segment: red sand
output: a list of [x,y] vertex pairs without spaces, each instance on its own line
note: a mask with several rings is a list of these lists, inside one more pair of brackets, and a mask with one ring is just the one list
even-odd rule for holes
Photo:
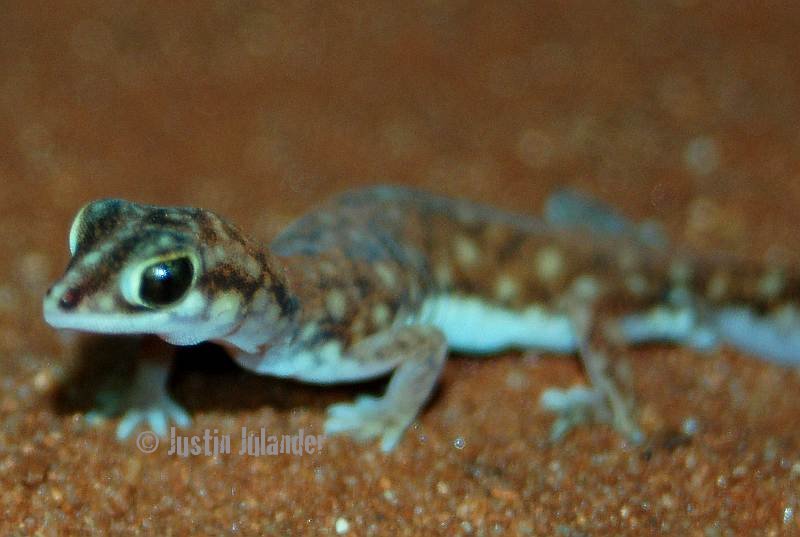
[[[657,3],[495,3],[482,7],[464,2],[368,3],[364,5],[196,2],[184,4],[110,2],[8,3],[0,16],[0,243],[5,246],[0,262],[0,499],[3,535],[49,535],[85,533],[202,534],[500,535],[595,535],[646,534],[700,535],[791,534],[800,531],[800,375],[726,349],[710,355],[654,345],[631,352],[648,445],[629,447],[605,427],[585,428],[553,446],[546,441],[551,421],[535,403],[543,387],[571,385],[584,377],[570,358],[452,359],[437,397],[392,455],[339,438],[328,438],[323,454],[253,458],[235,455],[178,459],[162,448],[149,455],[114,439],[115,420],[93,428],[82,417],[103,377],[123,375],[130,357],[119,342],[61,336],[42,322],[40,297],[67,263],[66,234],[75,211],[89,199],[114,196],[155,203],[199,205],[221,212],[255,235],[267,238],[314,203],[346,188],[386,180],[487,201],[510,210],[536,212],[547,192],[565,184],[593,193],[636,217],[663,220],[675,241],[697,248],[754,257],[794,255],[800,221],[800,67],[797,61],[800,8],[796,2],[727,4],[679,0]],[[321,388],[244,375],[217,348],[185,349],[174,377],[174,394],[194,412],[193,434],[215,428],[236,438],[241,425],[287,434],[320,432],[325,405],[352,397],[365,387]]]

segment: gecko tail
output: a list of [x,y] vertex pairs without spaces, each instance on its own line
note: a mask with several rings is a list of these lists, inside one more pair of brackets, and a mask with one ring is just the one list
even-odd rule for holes
[[791,366],[800,366],[800,315],[795,311],[785,312],[780,315],[760,316],[743,307],[731,307],[720,310],[715,316],[715,322],[718,334],[721,340],[740,350],[777,364]]
[[713,311],[707,308],[701,308],[704,314],[693,308],[684,306],[660,306],[647,312],[627,315],[617,320],[614,328],[627,344],[637,344],[651,342],[670,342],[688,346],[701,351],[709,351],[717,348],[719,344],[726,343],[742,351],[766,361],[786,366],[800,366],[800,313],[790,309],[779,314],[759,315],[744,306],[726,307]]
[[656,222],[646,221],[638,225],[604,203],[586,194],[570,189],[561,189],[550,195],[545,204],[544,217],[547,223],[556,227],[585,229],[597,234],[613,236],[629,236],[646,247],[662,250],[668,248],[668,241],[662,228]]

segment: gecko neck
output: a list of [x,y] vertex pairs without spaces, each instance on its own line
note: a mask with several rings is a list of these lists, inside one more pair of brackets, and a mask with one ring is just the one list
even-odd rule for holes
[[290,342],[298,331],[298,321],[300,310],[300,301],[292,288],[286,265],[265,249],[261,249],[257,257],[261,265],[261,274],[259,278],[258,288],[253,291],[240,309],[237,321],[226,335],[216,340],[232,346],[246,353],[262,354],[270,347]]

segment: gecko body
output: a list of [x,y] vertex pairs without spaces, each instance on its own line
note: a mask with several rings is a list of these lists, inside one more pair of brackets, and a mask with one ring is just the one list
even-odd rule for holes
[[[669,246],[654,228],[632,223],[594,200],[567,191],[551,197],[543,220],[402,187],[380,186],[347,192],[293,223],[266,247],[250,239],[221,217],[202,209],[147,206],[120,200],[99,200],[84,207],[73,222],[69,240],[72,257],[64,277],[51,288],[44,300],[45,319],[53,326],[102,333],[155,335],[176,346],[216,340],[233,349],[233,358],[247,370],[321,384],[357,381],[393,373],[382,397],[361,396],[354,402],[330,406],[325,428],[328,433],[346,433],[358,439],[380,438],[383,450],[392,450],[431,394],[450,349],[483,355],[514,347],[580,355],[592,387],[544,392],[542,403],[559,414],[555,430],[560,434],[585,417],[607,420],[632,440],[640,437],[629,395],[618,386],[609,357],[627,344],[663,340],[709,350],[722,341],[780,363],[800,363],[800,334],[796,300],[800,286],[797,274],[775,267],[717,265],[688,258]],[[119,423],[122,437],[144,420],[163,432],[169,419],[188,424],[188,416],[167,396],[164,386],[167,358],[142,369],[145,396],[131,396],[132,411]]]

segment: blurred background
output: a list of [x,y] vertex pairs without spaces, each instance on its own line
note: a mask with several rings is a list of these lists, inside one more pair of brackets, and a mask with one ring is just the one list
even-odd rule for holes
[[[428,2],[210,2],[39,2],[5,3],[0,13],[0,179],[2,190],[1,242],[28,240],[43,249],[41,238],[61,237],[78,206],[95,197],[119,196],[147,202],[198,205],[218,210],[249,229],[271,233],[318,200],[348,187],[377,182],[411,183],[445,193],[483,199],[511,209],[533,212],[553,186],[568,184],[583,188],[634,213],[685,223],[690,214],[744,210],[793,212],[800,198],[800,67],[797,35],[800,7],[794,2],[728,4],[690,0],[663,2]],[[30,237],[12,224],[22,214],[35,218],[40,233]],[[746,228],[753,222],[740,213],[731,217]]]
[[[202,206],[221,213],[255,236],[269,238],[302,212],[343,189],[380,182],[409,184],[491,203],[510,210],[536,213],[548,192],[565,185],[584,190],[636,217],[663,221],[677,243],[753,257],[795,255],[800,218],[800,5],[796,2],[710,2],[701,0],[560,2],[435,0],[400,2],[111,1],[1,2],[0,9],[0,363],[5,373],[5,397],[0,402],[5,434],[24,439],[36,423],[59,429],[72,418],[54,417],[42,395],[54,384],[69,352],[41,321],[40,297],[66,264],[68,227],[79,206],[96,197],[123,197],[146,203]],[[550,464],[521,449],[505,465],[516,470],[481,513],[503,513],[508,498],[527,525],[497,515],[501,529],[549,531],[566,504],[539,496],[533,472]],[[17,453],[6,467],[16,488],[1,500],[22,529],[34,531],[46,510],[65,503],[64,494],[18,484],[32,474]],[[107,507],[124,521],[139,523],[153,514],[137,494],[136,481],[159,475],[144,471]],[[316,502],[301,490],[270,502],[270,518],[283,504],[319,521],[332,532],[331,504]],[[229,528],[237,507],[217,498],[222,515],[186,490],[171,496],[201,506],[209,529]],[[782,526],[779,503],[750,517],[730,509],[722,527]],[[505,461],[490,440],[528,443],[546,434],[547,417],[540,417],[537,430],[520,429],[520,440],[489,432],[485,451],[470,457]],[[35,469],[58,459],[63,477],[87,464],[78,451],[57,455],[53,446],[46,457],[28,459]],[[505,365],[472,376],[461,370],[462,392],[451,386],[451,398],[488,384],[492,374],[506,375]],[[485,469],[452,486],[464,498],[490,490]],[[356,487],[341,497],[370,513],[369,500],[386,492],[384,481],[378,490]],[[495,420],[534,412],[494,402]],[[442,486],[414,481],[420,491],[435,490],[420,503],[434,507]],[[393,484],[409,477],[408,466],[381,467]],[[416,469],[415,480],[440,479],[431,460]],[[666,462],[665,474],[696,473],[681,462]],[[100,495],[78,496],[77,505],[106,505]],[[672,491],[679,518],[688,512],[680,491]],[[275,531],[301,527],[300,518],[288,517]],[[90,442],[79,452],[116,456]],[[120,462],[101,458],[89,477]],[[563,519],[586,530],[587,517]],[[445,523],[435,516],[423,524],[434,529]],[[291,473],[278,474],[287,482],[305,482]],[[185,466],[173,466],[170,480],[184,474]],[[110,441],[110,428],[97,434],[100,443]],[[635,527],[626,517],[611,528]],[[458,473],[464,462],[457,460],[447,470]],[[231,461],[246,476],[253,469]],[[586,491],[567,497],[582,503]],[[765,391],[782,375],[773,372]],[[464,515],[473,530],[483,526]],[[445,527],[465,529],[458,520]]]

